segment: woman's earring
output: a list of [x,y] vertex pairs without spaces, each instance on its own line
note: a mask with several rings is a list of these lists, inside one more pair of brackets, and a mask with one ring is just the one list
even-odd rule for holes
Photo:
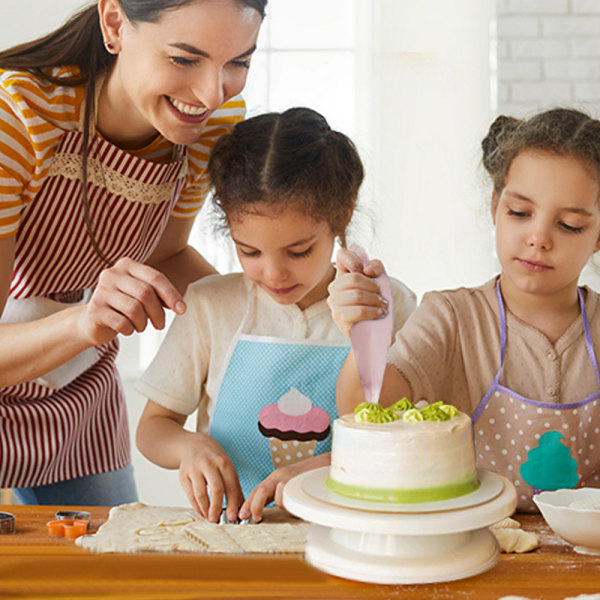
[[104,43],[104,45],[108,53],[109,52],[111,54],[116,54],[115,46],[114,46],[113,42],[105,40]]

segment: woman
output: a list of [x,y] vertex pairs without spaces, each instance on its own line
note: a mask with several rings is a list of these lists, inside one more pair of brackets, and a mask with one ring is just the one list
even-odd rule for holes
[[12,487],[24,503],[112,505],[136,499],[123,394],[114,363],[118,345],[116,335],[143,331],[148,323],[163,328],[165,308],[184,313],[182,295],[188,283],[215,271],[187,242],[191,225],[208,189],[204,168],[214,142],[243,117],[244,103],[237,95],[243,88],[267,0],[99,0],[49,36],[0,53],[0,126],[0,305],[3,309],[0,338],[0,487]]

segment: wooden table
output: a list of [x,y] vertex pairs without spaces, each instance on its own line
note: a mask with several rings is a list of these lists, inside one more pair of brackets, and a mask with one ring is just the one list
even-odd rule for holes
[[[209,599],[214,600],[234,599],[255,600],[321,599],[332,600],[375,599],[497,600],[506,595],[518,595],[539,600],[559,600],[580,594],[600,593],[600,557],[580,555],[553,533],[539,516],[517,516],[525,530],[536,531],[543,545],[532,553],[501,555],[497,565],[488,572],[463,580],[438,584],[394,586],[365,584],[329,576],[308,565],[301,555],[258,555],[148,554],[93,554],[80,549],[67,539],[47,537],[45,524],[54,514],[58,506],[0,506],[0,511],[13,513],[16,518],[16,533],[0,536],[0,598],[54,598],[64,600],[99,598],[107,599],[118,598],[149,600]],[[108,508],[80,507],[91,512],[90,531],[94,531],[107,519]]]

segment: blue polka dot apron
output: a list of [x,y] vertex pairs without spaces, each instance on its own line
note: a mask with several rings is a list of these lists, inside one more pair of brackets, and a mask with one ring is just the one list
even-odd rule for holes
[[348,341],[307,340],[254,335],[246,332],[253,318],[256,302],[255,293],[251,293],[245,316],[228,349],[218,389],[216,404],[210,426],[210,434],[225,450],[235,466],[245,497],[276,468],[331,450],[330,422],[336,418],[335,391],[337,376],[350,348]]
[[[491,385],[473,415],[475,446],[478,466],[500,473],[513,482],[518,492],[518,512],[534,512],[538,509],[532,500],[532,495],[541,490],[550,490],[580,486],[600,487],[600,392],[577,402],[547,403],[526,398],[499,383],[505,357],[507,337],[505,308],[498,280],[496,291],[500,315],[500,329],[501,341],[499,369]],[[600,375],[591,337],[589,322],[582,293],[578,290],[579,300],[588,355],[600,383]]]

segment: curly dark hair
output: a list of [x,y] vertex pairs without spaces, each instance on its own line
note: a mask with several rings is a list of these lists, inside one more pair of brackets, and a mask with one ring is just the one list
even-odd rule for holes
[[231,134],[220,138],[215,145],[208,164],[208,171],[214,190],[214,201],[226,226],[244,214],[254,212],[258,203],[263,203],[276,210],[292,208],[320,222],[327,222],[333,234],[345,245],[345,232],[353,211],[360,186],[364,177],[364,169],[355,145],[347,136],[331,129],[325,118],[314,110],[297,106],[280,113],[273,112],[260,115],[238,123]]
[[591,175],[600,181],[600,122],[579,110],[563,108],[554,108],[524,120],[502,115],[496,118],[481,144],[483,153],[483,165],[492,179],[495,191],[499,195],[504,188],[507,174],[512,162],[519,153],[525,150],[536,150],[562,156],[569,156],[580,160],[588,169]]

